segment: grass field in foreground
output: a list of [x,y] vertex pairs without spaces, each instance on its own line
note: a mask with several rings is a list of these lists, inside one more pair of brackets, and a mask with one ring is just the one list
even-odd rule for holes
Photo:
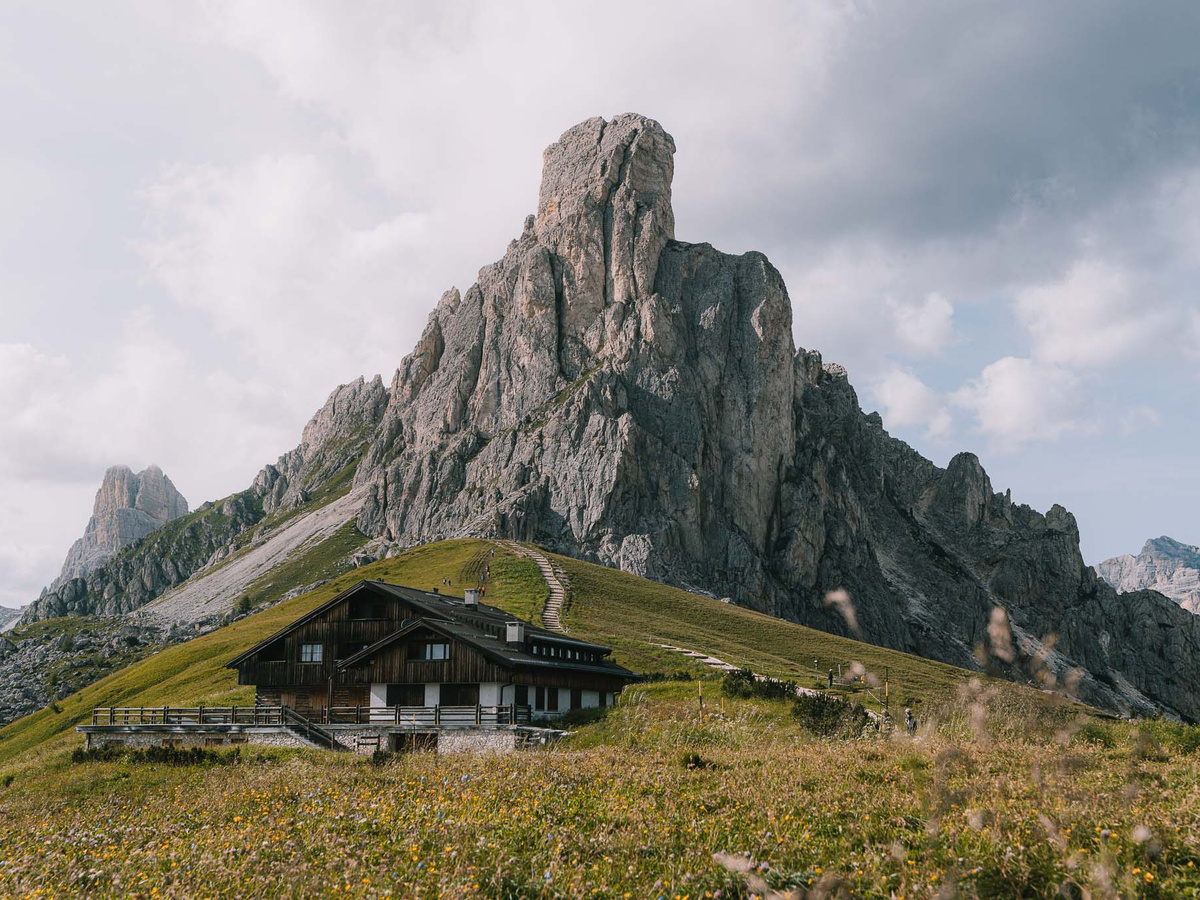
[[[203,766],[71,761],[75,726],[94,706],[252,703],[252,688],[239,687],[224,662],[364,576],[431,589],[449,577],[455,593],[492,565],[487,601],[535,620],[548,592],[533,563],[482,541],[443,541],[337,576],[338,551],[358,539],[346,532],[295,560],[268,585],[281,593],[288,581],[334,573],[330,583],[108,676],[62,702],[0,730],[0,897],[459,897],[738,898],[771,889],[790,896],[925,897],[1200,897],[1200,730],[1161,723],[1110,723],[1082,716],[1079,708],[1014,684],[978,681],[968,672],[807,629],[601,567],[559,558],[572,583],[571,633],[612,644],[617,659],[636,670],[669,672],[690,665],[654,643],[684,645],[778,676],[807,679],[813,655],[822,670],[841,661],[891,673],[895,699],[921,699],[926,723],[917,737],[817,738],[802,731],[785,701],[720,700],[717,676],[690,664],[707,681],[637,684],[608,712],[556,747],[500,757],[412,754],[381,765],[344,753],[245,749],[236,763]],[[697,694],[703,687],[708,713],[701,718]]]
[[[64,751],[17,772],[11,784],[0,786],[0,897],[273,897],[706,898],[744,898],[768,888],[789,897],[1180,897],[1200,894],[1200,758],[1196,728],[1088,721],[1055,731],[1007,719],[928,728],[916,738],[825,740],[801,732],[784,701],[729,701],[701,721],[693,699],[694,685],[666,683],[632,688],[606,716],[557,748],[500,756],[411,754],[377,766],[368,758],[317,751],[244,751],[236,765],[176,766],[121,761],[72,763]],[[755,883],[732,869],[752,868]]]

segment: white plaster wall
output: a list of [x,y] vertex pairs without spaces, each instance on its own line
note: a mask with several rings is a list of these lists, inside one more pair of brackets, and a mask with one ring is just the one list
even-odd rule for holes
[[515,685],[511,684],[507,684],[502,686],[501,695],[501,704],[511,704],[515,703]]
[[590,690],[582,690],[581,704],[583,709],[598,708],[600,700],[600,695],[598,691]]
[[427,683],[425,689],[425,706],[430,707],[435,706],[440,704],[440,683]]
[[370,706],[375,707],[381,707],[386,706],[387,685],[384,683],[372,683],[370,690]]
[[479,700],[480,705],[487,706],[500,705],[503,701],[501,700],[502,684],[498,682],[493,683],[480,683]]
[[562,715],[571,710],[571,690],[568,688],[559,688],[559,699],[557,715]]

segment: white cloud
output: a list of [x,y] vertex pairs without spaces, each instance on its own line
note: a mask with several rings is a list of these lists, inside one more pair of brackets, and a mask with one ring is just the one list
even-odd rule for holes
[[72,541],[81,535],[104,470],[115,463],[140,468],[152,462],[160,464],[193,506],[249,483],[257,468],[297,441],[302,420],[291,411],[292,401],[281,388],[238,378],[203,358],[195,358],[160,329],[149,311],[142,310],[127,318],[119,341],[103,348],[103,360],[94,366],[74,366],[63,357],[47,354],[28,344],[0,344],[0,485],[4,498],[4,515],[0,517],[0,605],[27,603],[54,574]]
[[1129,355],[1143,352],[1166,338],[1177,318],[1174,310],[1158,305],[1159,298],[1147,296],[1146,287],[1139,287],[1131,273],[1113,262],[1096,258],[1077,261],[1062,279],[1028,287],[1018,293],[1016,303],[1018,319],[1034,338],[1036,356],[1047,362],[1080,367],[1113,366],[1128,362]]
[[922,428],[928,438],[936,440],[945,438],[948,434],[952,423],[951,416],[944,399],[940,397],[911,371],[895,367],[871,385],[871,395],[880,406],[885,426],[890,430],[914,427]]
[[893,321],[896,336],[904,347],[915,355],[926,356],[938,353],[954,338],[953,320],[954,306],[938,293],[929,293],[921,302],[905,303],[889,297],[886,302]]
[[1077,376],[1066,368],[1026,358],[1005,357],[986,366],[978,379],[973,380],[952,395],[953,403],[973,413],[977,421],[977,430],[1000,452],[1011,452],[1032,441],[1055,441],[1066,433],[1093,429],[1086,395]]
[[405,265],[431,249],[428,218],[417,214],[371,215],[322,160],[312,155],[264,156],[238,167],[175,166],[145,192],[158,228],[155,236],[142,242],[141,249],[154,275],[178,302],[204,312],[222,334],[237,341],[258,374],[276,385],[289,384],[307,407],[314,407],[333,386],[361,374],[390,373],[411,342],[436,290],[434,282],[421,280],[430,273]]

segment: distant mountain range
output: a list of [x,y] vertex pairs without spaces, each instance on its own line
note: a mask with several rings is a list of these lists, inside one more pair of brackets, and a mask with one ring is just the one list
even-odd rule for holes
[[0,633],[7,630],[19,619],[23,612],[23,609],[13,609],[6,607],[0,607]]
[[[186,608],[207,615],[241,597],[243,578],[260,578],[287,556],[281,539],[324,510],[333,511],[313,531],[355,523],[374,555],[449,537],[512,537],[721,598],[785,619],[953,664],[1048,686],[1067,684],[1087,702],[1123,713],[1166,711],[1200,721],[1200,620],[1152,590],[1120,594],[1083,561],[1075,517],[1057,504],[1043,514],[995,490],[976,456],[960,452],[943,470],[888,433],[878,413],[864,413],[844,368],[794,344],[792,307],[782,276],[760,252],[732,255],[675,239],[671,192],[675,143],[656,121],[629,114],[579,123],[546,150],[538,206],[500,260],[481,269],[475,285],[443,294],[420,340],[387,385],[379,377],[339,387],[305,428],[300,445],[263,469],[247,490],[168,523],[81,577],[72,577],[31,604],[24,618],[127,613],[160,599],[145,615]],[[201,578],[224,584],[203,592],[192,590]]]
[[1168,536],[1148,540],[1137,556],[1126,554],[1103,561],[1095,566],[1096,570],[1105,581],[1121,592],[1154,590],[1168,597],[1190,612],[1200,615],[1200,547],[1184,544]]

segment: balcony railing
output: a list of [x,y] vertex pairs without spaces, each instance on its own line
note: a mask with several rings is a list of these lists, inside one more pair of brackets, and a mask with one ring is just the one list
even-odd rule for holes
[[532,721],[532,711],[530,706],[513,704],[493,705],[478,705],[395,706],[344,706],[325,708],[316,718],[324,724],[396,725],[401,726],[490,725],[504,725],[527,724]]
[[445,706],[342,706],[312,710],[305,719],[287,706],[167,707],[93,708],[92,726],[127,726],[220,725],[293,727],[297,720],[323,725],[354,724],[364,725],[427,726],[513,725],[531,723],[532,707],[518,704],[477,705]]

